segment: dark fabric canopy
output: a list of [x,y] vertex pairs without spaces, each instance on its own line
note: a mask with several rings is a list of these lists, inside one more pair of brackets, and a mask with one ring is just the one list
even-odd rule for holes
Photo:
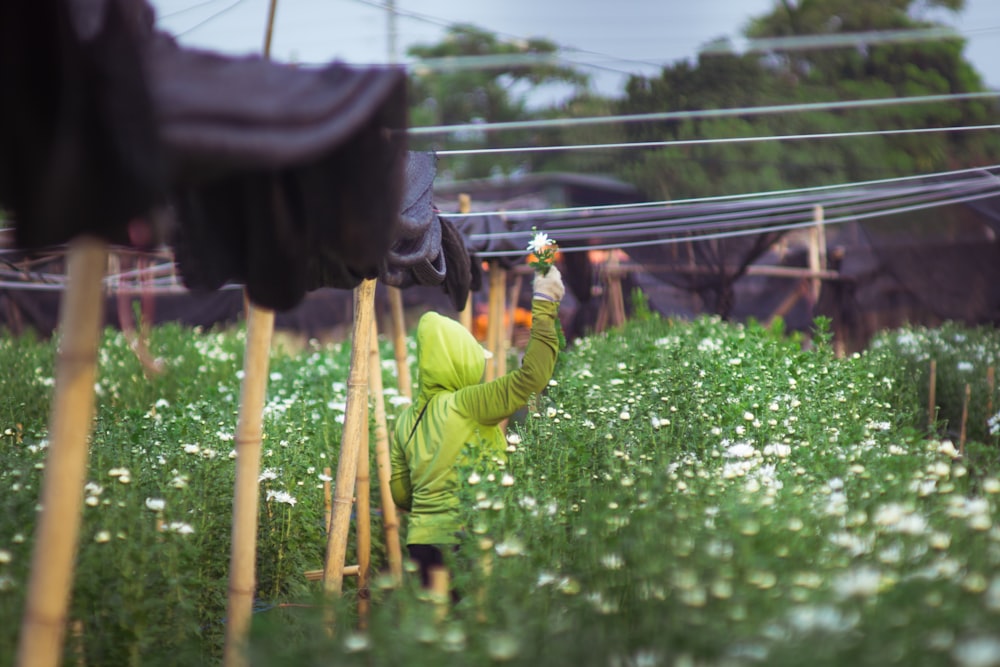
[[392,240],[400,207],[405,157],[405,74],[403,68],[357,68],[335,63],[315,70],[276,63],[257,57],[234,58],[179,47],[171,37],[153,30],[152,9],[142,0],[9,0],[0,7],[0,83],[9,99],[0,110],[0,201],[15,216],[16,244],[27,249],[63,243],[82,233],[95,234],[115,243],[152,244],[162,230],[150,228],[154,210],[171,202],[175,225],[167,231],[186,285],[198,289],[214,289],[227,282],[243,282],[253,303],[280,310],[295,306],[308,290],[324,286],[350,288],[366,277],[375,278]]

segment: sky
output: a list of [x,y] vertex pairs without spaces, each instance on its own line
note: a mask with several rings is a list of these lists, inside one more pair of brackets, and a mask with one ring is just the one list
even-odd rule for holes
[[[278,0],[271,55],[277,60],[310,63],[337,61],[359,64],[390,62],[393,42],[398,61],[407,61],[406,50],[411,44],[432,44],[442,39],[447,24],[470,23],[509,38],[545,37],[563,47],[578,49],[571,55],[593,79],[595,91],[608,96],[619,96],[629,73],[652,75],[663,65],[696,58],[701,46],[718,37],[738,38],[749,19],[772,10],[774,0],[396,0],[395,40],[390,39],[390,23],[384,0]],[[261,53],[270,0],[151,0],[158,13],[157,26],[174,35],[184,45],[235,54]],[[1000,88],[1000,0],[966,0],[966,10],[958,16],[940,15],[967,39],[966,56],[990,87]]]

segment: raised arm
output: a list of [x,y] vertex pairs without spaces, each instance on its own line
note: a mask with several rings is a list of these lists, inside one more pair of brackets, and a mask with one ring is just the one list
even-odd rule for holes
[[555,324],[560,301],[565,291],[557,267],[551,267],[546,277],[536,273],[534,284],[534,297],[532,303],[532,329],[521,367],[493,381],[465,388],[455,393],[458,408],[474,419],[484,424],[496,424],[508,417],[525,404],[531,395],[541,391],[551,378],[558,353],[558,340]]

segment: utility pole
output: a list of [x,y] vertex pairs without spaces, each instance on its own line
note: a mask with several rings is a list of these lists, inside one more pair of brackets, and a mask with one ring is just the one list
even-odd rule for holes
[[387,36],[388,60],[390,64],[396,63],[398,59],[397,46],[397,30],[396,21],[397,17],[395,0],[386,0],[387,20]]

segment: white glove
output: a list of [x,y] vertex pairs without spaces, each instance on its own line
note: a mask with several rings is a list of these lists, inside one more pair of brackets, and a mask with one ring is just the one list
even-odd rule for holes
[[549,269],[547,274],[543,275],[540,271],[536,271],[533,284],[533,294],[534,298],[540,298],[551,301],[560,302],[565,293],[565,289],[560,272],[556,266],[552,265]]

